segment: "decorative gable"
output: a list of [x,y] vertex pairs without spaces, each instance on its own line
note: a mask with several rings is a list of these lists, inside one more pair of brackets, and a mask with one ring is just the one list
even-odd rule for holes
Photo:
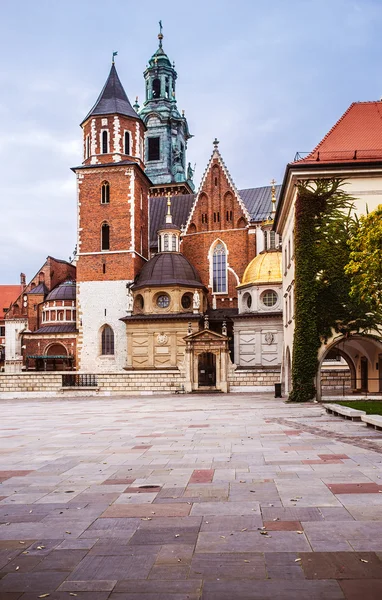
[[218,143],[215,139],[213,153],[205,171],[185,228],[185,235],[205,231],[219,231],[246,228],[250,221],[250,215],[235,185],[218,149]]

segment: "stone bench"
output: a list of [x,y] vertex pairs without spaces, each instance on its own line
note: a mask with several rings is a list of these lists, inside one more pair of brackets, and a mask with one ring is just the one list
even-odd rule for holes
[[365,411],[354,409],[353,408],[332,403],[323,404],[323,405],[327,412],[331,414],[339,415],[352,420],[361,420],[366,415]]
[[376,429],[382,429],[382,416],[380,415],[370,415],[366,414],[361,417],[363,422],[368,426],[372,426]]

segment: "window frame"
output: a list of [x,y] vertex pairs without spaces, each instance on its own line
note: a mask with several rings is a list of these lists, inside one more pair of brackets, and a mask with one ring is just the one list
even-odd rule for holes
[[[161,160],[161,151],[160,136],[151,136],[147,138],[148,143],[147,144],[147,161],[150,162],[156,162]],[[155,153],[155,156],[159,156],[156,158],[150,158],[151,155],[152,157],[153,150],[152,145],[154,140],[156,141],[158,145],[157,149],[157,153]]]
[[[103,222],[101,226],[101,251],[104,252],[110,251],[110,227],[109,223],[105,222]],[[106,227],[108,231],[107,244],[108,248],[104,247],[104,237],[104,231],[106,231]]]
[[[100,146],[101,154],[108,154],[110,150],[110,146],[109,131],[106,129],[102,129],[100,133],[100,138],[101,136],[100,142]],[[105,141],[104,134],[106,134],[106,151],[104,150],[105,146]]]
[[[124,146],[123,150],[125,151],[123,153],[126,155],[131,156],[131,138],[130,131],[126,130],[124,130],[124,137],[123,142]],[[126,151],[127,147],[126,140],[128,140],[128,151]]]
[[102,329],[101,336],[101,356],[115,356],[115,337],[113,329],[110,325],[106,324]]
[[106,205],[106,204],[110,204],[110,185],[108,181],[104,181],[101,186],[101,204]]
[[215,294],[224,295],[228,293],[228,262],[227,258],[228,254],[226,245],[220,239],[213,244],[211,248],[210,263],[210,273],[212,293]]

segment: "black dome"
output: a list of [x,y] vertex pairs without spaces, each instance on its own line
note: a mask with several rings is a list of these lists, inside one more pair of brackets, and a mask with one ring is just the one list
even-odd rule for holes
[[136,282],[133,287],[133,289],[150,286],[164,286],[177,284],[179,285],[200,288],[204,287],[196,270],[181,253],[165,252],[156,255],[145,264],[139,274]]
[[55,300],[76,300],[76,281],[69,280],[60,284],[51,291],[47,296],[46,301]]

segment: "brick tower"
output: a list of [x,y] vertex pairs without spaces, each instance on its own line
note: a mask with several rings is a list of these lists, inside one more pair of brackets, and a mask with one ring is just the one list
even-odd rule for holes
[[89,372],[121,370],[126,364],[126,336],[125,325],[119,320],[126,315],[129,287],[148,257],[148,196],[151,183],[144,172],[144,135],[146,127],[131,105],[120,81],[113,61],[108,78],[95,104],[82,123],[84,158],[82,165],[73,169],[77,177],[78,201],[77,280],[77,326],[79,331],[77,365],[80,370]]

